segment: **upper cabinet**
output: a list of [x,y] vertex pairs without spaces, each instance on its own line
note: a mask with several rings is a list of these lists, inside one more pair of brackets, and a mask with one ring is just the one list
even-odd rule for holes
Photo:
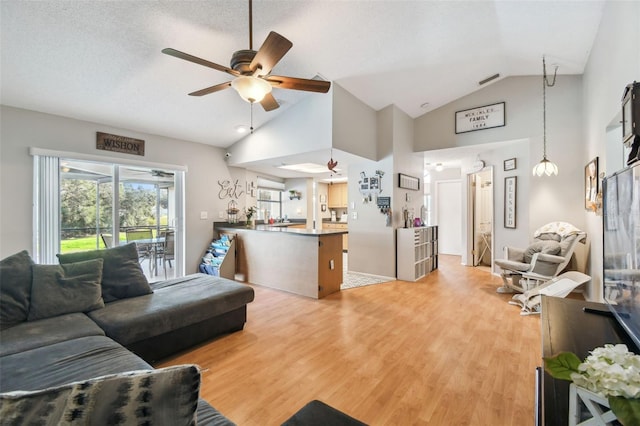
[[347,183],[335,183],[328,185],[328,208],[347,208],[348,204],[348,194]]

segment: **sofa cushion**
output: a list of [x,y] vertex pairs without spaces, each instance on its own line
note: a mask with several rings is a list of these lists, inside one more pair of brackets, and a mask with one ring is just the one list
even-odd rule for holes
[[12,425],[35,424],[143,424],[194,425],[200,384],[200,371],[196,365],[180,365],[156,370],[133,371],[84,380],[36,391],[19,391],[0,394],[0,414],[3,424]]
[[65,384],[74,381],[80,381],[103,375],[119,373],[127,371],[153,369],[150,365],[111,339],[104,336],[88,336],[61,342],[5,356],[0,358],[0,392],[6,392],[18,390],[31,391]]
[[33,277],[31,289],[31,298],[28,319],[30,321],[76,312],[85,312],[104,307],[101,291],[101,282],[103,266],[103,259],[95,259],[81,262],[58,265],[32,265]]
[[0,332],[0,356],[8,355],[81,337],[92,336],[104,336],[104,331],[94,322],[84,314],[80,313],[74,313],[41,320],[24,322]]
[[546,240],[544,241],[539,241],[535,242],[528,247],[525,251],[524,255],[524,259],[525,263],[531,263],[532,258],[534,254],[538,253],[542,253],[554,255],[558,255],[561,250],[561,246],[559,242],[552,240]]
[[8,257],[0,261],[0,328],[1,330],[27,320],[29,309],[29,303],[31,290],[32,274],[31,266],[33,262],[27,251],[25,250]]
[[253,300],[254,292],[251,287],[228,279],[201,274],[193,274],[154,287],[154,293],[147,295],[109,303],[102,309],[87,313],[105,332],[109,336],[125,346],[206,320],[242,307]]
[[138,254],[135,243],[128,244],[107,249],[80,252],[57,255],[61,264],[73,263],[83,261],[100,258],[104,260],[102,282],[102,296],[105,303],[111,302],[115,300],[128,298],[136,296],[145,295],[151,293],[151,289],[139,263],[138,258]]

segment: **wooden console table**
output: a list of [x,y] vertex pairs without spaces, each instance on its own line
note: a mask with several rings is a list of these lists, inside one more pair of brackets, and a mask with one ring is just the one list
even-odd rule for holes
[[[636,346],[617,322],[613,316],[584,313],[583,308],[588,307],[606,312],[610,311],[607,305],[580,300],[542,296],[542,351],[543,357],[553,356],[561,352],[573,352],[581,359],[585,358],[591,350],[608,343],[614,344],[623,342],[632,351],[637,352]],[[539,419],[538,423],[545,426],[568,425],[569,389],[570,382],[554,379],[545,371],[541,376],[541,380],[538,399],[542,405],[538,407]]]

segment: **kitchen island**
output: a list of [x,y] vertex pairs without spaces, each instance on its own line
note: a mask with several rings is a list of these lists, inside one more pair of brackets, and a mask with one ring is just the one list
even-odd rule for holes
[[338,291],[343,279],[342,235],[348,231],[332,229],[303,229],[279,225],[258,225],[254,228],[247,228],[242,225],[222,223],[214,223],[214,234],[224,233],[233,234],[237,237],[237,272],[247,282],[281,290],[308,297],[321,298]]

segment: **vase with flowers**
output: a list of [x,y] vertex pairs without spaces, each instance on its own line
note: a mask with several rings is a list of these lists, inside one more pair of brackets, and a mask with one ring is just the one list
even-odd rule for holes
[[244,213],[246,218],[245,226],[248,228],[252,228],[254,226],[253,217],[256,213],[257,212],[257,208],[256,206],[252,206],[244,209]]
[[607,344],[602,347],[596,348],[582,362],[574,353],[566,352],[544,359],[545,369],[553,378],[571,381],[579,389],[584,389],[605,399],[609,407],[619,422],[626,426],[633,426],[640,425],[640,356],[628,350],[627,346],[623,344]]

